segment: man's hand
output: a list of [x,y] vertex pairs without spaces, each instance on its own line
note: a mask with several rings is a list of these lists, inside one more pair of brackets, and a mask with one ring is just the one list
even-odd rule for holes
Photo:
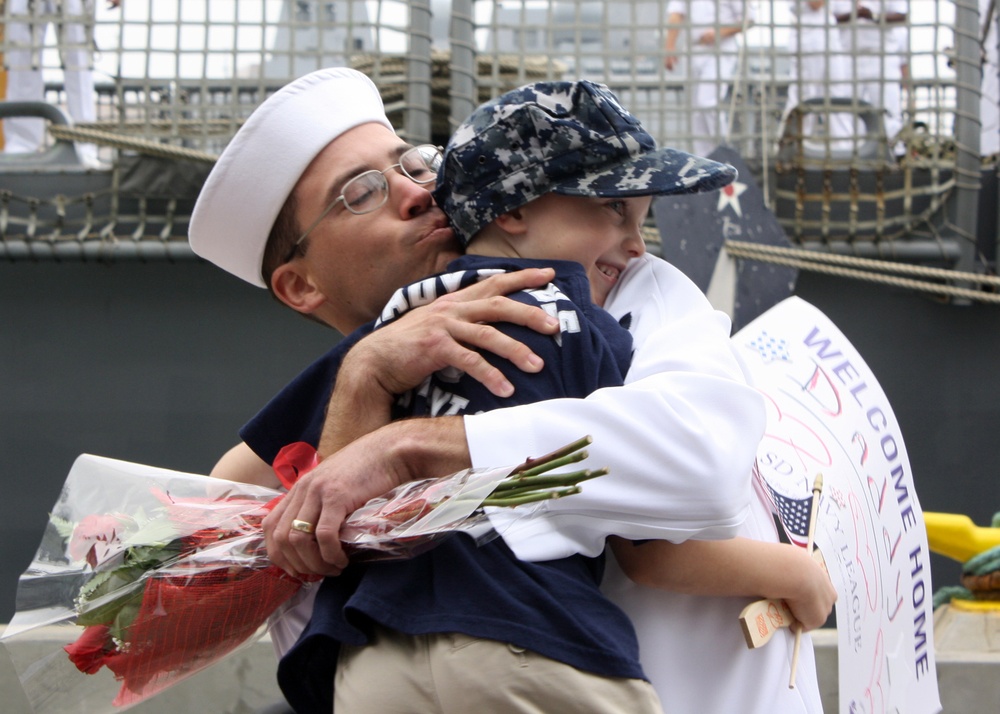
[[[302,477],[264,520],[263,525],[268,555],[275,564],[294,575],[339,575],[349,562],[340,542],[340,529],[347,516],[372,498],[383,494],[402,483],[421,478],[445,476],[470,466],[463,421],[460,417],[436,417],[405,420],[388,425],[345,446]],[[301,521],[314,527],[312,534],[291,528],[294,521]]]

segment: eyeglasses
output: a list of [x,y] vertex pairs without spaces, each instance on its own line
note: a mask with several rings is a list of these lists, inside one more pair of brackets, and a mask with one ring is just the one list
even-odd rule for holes
[[309,234],[330,212],[338,202],[343,201],[346,209],[356,215],[371,213],[385,204],[389,195],[389,184],[385,174],[397,168],[408,178],[418,184],[427,184],[436,180],[438,170],[443,160],[441,148],[433,145],[419,145],[401,153],[399,162],[382,170],[369,170],[352,178],[344,184],[341,194],[331,202],[295,242],[296,249]]

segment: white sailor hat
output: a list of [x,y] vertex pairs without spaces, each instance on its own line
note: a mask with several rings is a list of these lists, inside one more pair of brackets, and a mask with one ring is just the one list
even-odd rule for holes
[[306,168],[329,143],[348,130],[366,123],[380,123],[391,130],[378,89],[367,76],[355,70],[339,67],[312,72],[283,87],[259,106],[235,135],[217,161],[200,192],[193,212],[189,229],[189,243],[196,254],[254,285],[266,288],[261,273],[262,259],[269,234],[282,207]]

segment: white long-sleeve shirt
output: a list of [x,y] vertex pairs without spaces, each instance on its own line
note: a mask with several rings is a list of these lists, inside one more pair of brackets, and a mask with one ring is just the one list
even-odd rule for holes
[[520,559],[545,560],[581,553],[593,556],[603,551],[605,538],[612,533],[632,540],[659,539],[681,542],[689,538],[714,539],[732,537],[747,516],[751,492],[751,466],[766,423],[762,397],[748,384],[740,361],[730,344],[730,318],[713,309],[701,291],[676,268],[649,254],[630,265],[606,306],[617,319],[631,312],[635,351],[624,387],[599,390],[585,399],[557,399],[464,417],[473,466],[486,466],[512,462],[512,447],[519,456],[538,456],[584,435],[594,437],[584,467],[608,466],[611,474],[585,483],[583,492],[570,498],[544,502],[528,519],[506,509],[491,514],[492,523]]

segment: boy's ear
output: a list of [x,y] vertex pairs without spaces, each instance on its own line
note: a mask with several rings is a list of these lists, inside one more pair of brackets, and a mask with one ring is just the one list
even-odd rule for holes
[[494,219],[497,225],[507,233],[517,235],[522,234],[527,231],[527,223],[521,209],[517,208],[499,215]]
[[271,278],[271,286],[276,297],[282,302],[298,312],[305,314],[311,314],[326,302],[326,297],[313,282],[308,272],[296,260],[281,265],[273,271]]

